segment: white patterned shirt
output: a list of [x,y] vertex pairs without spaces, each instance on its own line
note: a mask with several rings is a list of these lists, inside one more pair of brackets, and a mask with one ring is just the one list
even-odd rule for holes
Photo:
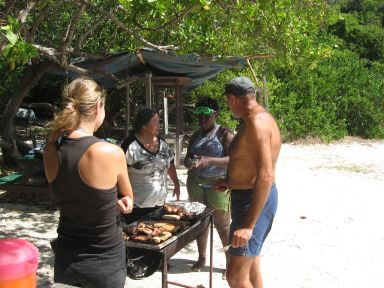
[[128,172],[134,195],[134,204],[141,208],[159,206],[164,205],[167,194],[167,175],[170,165],[174,159],[174,153],[164,139],[158,137],[160,144],[157,153],[153,153],[148,150],[138,141],[136,137],[133,137],[131,143],[129,143],[126,153],[126,158],[128,166]]

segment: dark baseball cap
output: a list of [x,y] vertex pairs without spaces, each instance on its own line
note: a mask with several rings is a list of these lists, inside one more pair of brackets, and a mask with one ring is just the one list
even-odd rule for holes
[[252,81],[248,78],[243,76],[240,76],[233,79],[224,86],[225,91],[224,94],[232,94],[242,96],[244,96],[250,93],[255,93],[255,87]]

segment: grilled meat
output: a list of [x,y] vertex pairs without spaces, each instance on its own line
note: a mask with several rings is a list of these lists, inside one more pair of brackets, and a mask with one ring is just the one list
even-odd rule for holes
[[[174,205],[168,203],[163,206],[163,214],[164,212],[163,219],[164,219],[191,220],[194,215],[194,213],[190,212],[188,212],[185,208]],[[180,217],[172,217],[168,215],[176,215]]]
[[150,243],[158,244],[162,242],[163,242],[171,237],[172,237],[172,233],[164,231],[165,232],[163,232],[158,236],[153,237],[150,241],[152,242]]
[[124,229],[124,234],[126,235],[122,237],[126,240],[139,241],[137,242],[148,243],[158,244],[163,242],[172,236],[172,232],[177,232],[181,227],[180,225],[171,223],[163,222],[159,222],[151,224],[141,222],[140,224],[134,225],[129,226]]

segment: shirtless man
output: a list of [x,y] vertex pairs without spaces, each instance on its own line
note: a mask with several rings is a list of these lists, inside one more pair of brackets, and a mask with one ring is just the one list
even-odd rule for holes
[[241,118],[243,122],[230,147],[227,182],[217,182],[214,187],[215,191],[221,191],[225,188],[231,188],[231,212],[232,220],[230,233],[231,245],[229,249],[230,257],[227,273],[227,280],[231,288],[263,287],[260,269],[260,251],[264,241],[270,231],[277,207],[277,191],[275,183],[275,168],[281,145],[280,131],[272,115],[257,103],[256,96],[256,90],[251,80],[245,77],[237,77],[225,85],[225,93],[231,111],[236,118]]

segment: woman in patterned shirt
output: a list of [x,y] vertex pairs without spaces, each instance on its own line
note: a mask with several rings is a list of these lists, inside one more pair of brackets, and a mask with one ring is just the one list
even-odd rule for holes
[[133,131],[127,139],[123,142],[122,147],[125,152],[128,166],[128,170],[133,190],[135,202],[135,206],[131,214],[125,215],[125,219],[129,224],[152,212],[164,205],[167,194],[167,175],[169,175],[174,184],[174,189],[173,194],[179,201],[180,193],[180,187],[174,163],[174,153],[164,139],[158,135],[160,119],[158,113],[148,108],[146,108],[138,112],[135,119]]

